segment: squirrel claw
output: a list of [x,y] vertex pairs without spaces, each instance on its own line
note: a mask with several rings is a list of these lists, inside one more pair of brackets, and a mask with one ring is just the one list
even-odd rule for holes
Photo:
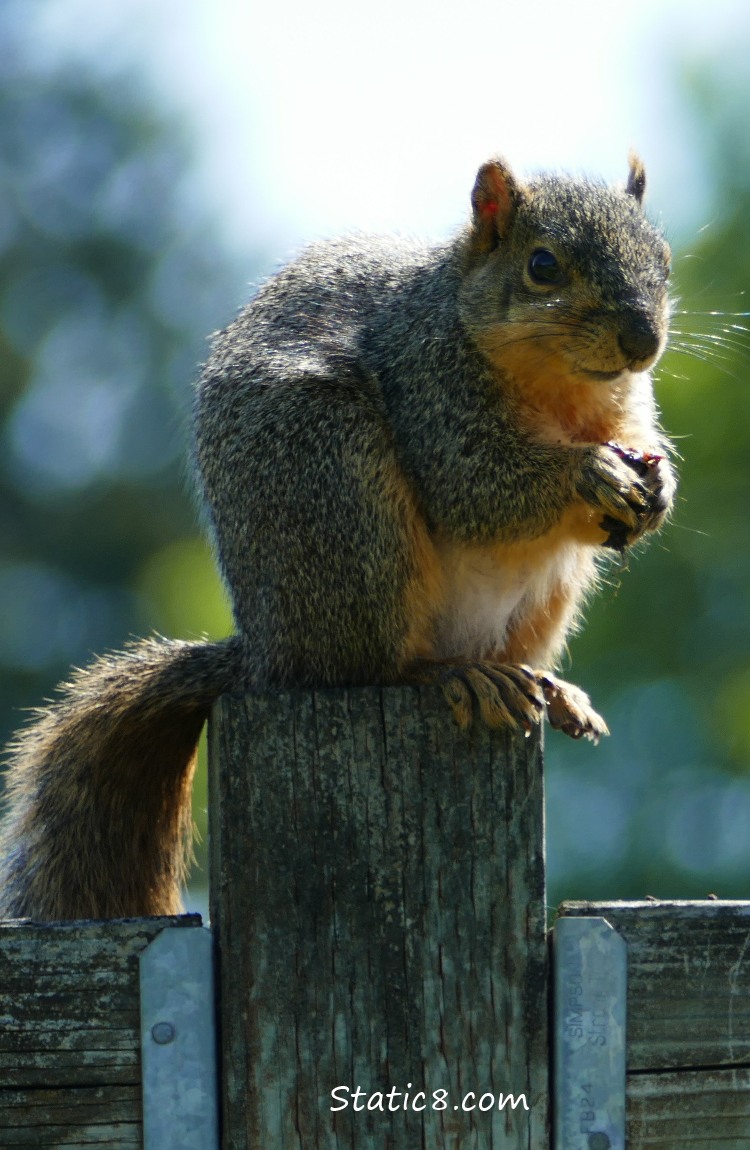
[[616,519],[612,516],[606,515],[602,520],[599,525],[601,529],[607,532],[607,537],[603,544],[604,547],[618,552],[622,554],[630,542],[628,528],[621,520]]
[[443,662],[422,662],[414,667],[408,677],[413,681],[423,683],[438,683],[460,727],[470,726],[475,703],[483,720],[490,728],[506,728],[522,730],[528,735],[534,727],[538,726],[546,707],[544,696],[534,672],[527,666],[455,659]]
[[603,718],[594,710],[586,693],[576,686],[561,680],[548,672],[540,672],[537,677],[545,697],[548,719],[552,727],[575,739],[585,738],[596,744],[601,737],[609,734],[609,730]]

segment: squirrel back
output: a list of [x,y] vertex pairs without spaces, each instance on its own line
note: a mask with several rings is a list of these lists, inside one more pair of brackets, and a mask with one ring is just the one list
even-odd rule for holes
[[607,728],[582,691],[559,680],[552,670],[606,555],[622,551],[662,525],[675,491],[667,441],[659,429],[648,370],[662,352],[667,332],[669,248],[643,212],[644,169],[634,158],[624,189],[548,174],[522,185],[498,159],[480,168],[472,195],[472,222],[452,240],[436,246],[359,236],[314,246],[265,284],[235,322],[217,337],[196,391],[193,453],[218,558],[233,601],[237,635],[222,644],[147,641],[78,673],[58,703],[44,711],[19,738],[9,764],[9,808],[0,839],[0,913],[42,917],[91,917],[172,912],[178,904],[189,823],[189,787],[196,740],[213,699],[223,691],[436,681],[462,724],[477,710],[487,724],[529,728],[544,716],[571,736],[597,739]]

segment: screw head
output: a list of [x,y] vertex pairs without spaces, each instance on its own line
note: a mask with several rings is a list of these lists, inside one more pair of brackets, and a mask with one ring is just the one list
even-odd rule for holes
[[176,1033],[174,1026],[168,1022],[159,1022],[152,1027],[151,1034],[154,1041],[160,1045],[165,1045],[170,1043],[174,1040]]

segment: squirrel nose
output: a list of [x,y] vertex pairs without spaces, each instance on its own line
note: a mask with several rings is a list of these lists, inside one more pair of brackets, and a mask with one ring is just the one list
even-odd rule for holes
[[626,356],[630,364],[649,360],[656,356],[659,349],[660,338],[653,321],[647,316],[642,313],[630,313],[622,318],[618,341],[621,349]]

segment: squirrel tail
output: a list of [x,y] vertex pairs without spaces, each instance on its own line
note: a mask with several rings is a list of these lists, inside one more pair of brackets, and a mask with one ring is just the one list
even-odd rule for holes
[[11,745],[7,785],[7,810],[0,828],[0,917],[29,917],[41,920],[124,917],[171,914],[181,910],[180,890],[192,853],[191,785],[200,732],[215,698],[241,683],[241,643],[235,638],[215,643],[153,639],[137,642],[117,654],[100,658],[61,687],[61,699],[35,713],[33,720]]

